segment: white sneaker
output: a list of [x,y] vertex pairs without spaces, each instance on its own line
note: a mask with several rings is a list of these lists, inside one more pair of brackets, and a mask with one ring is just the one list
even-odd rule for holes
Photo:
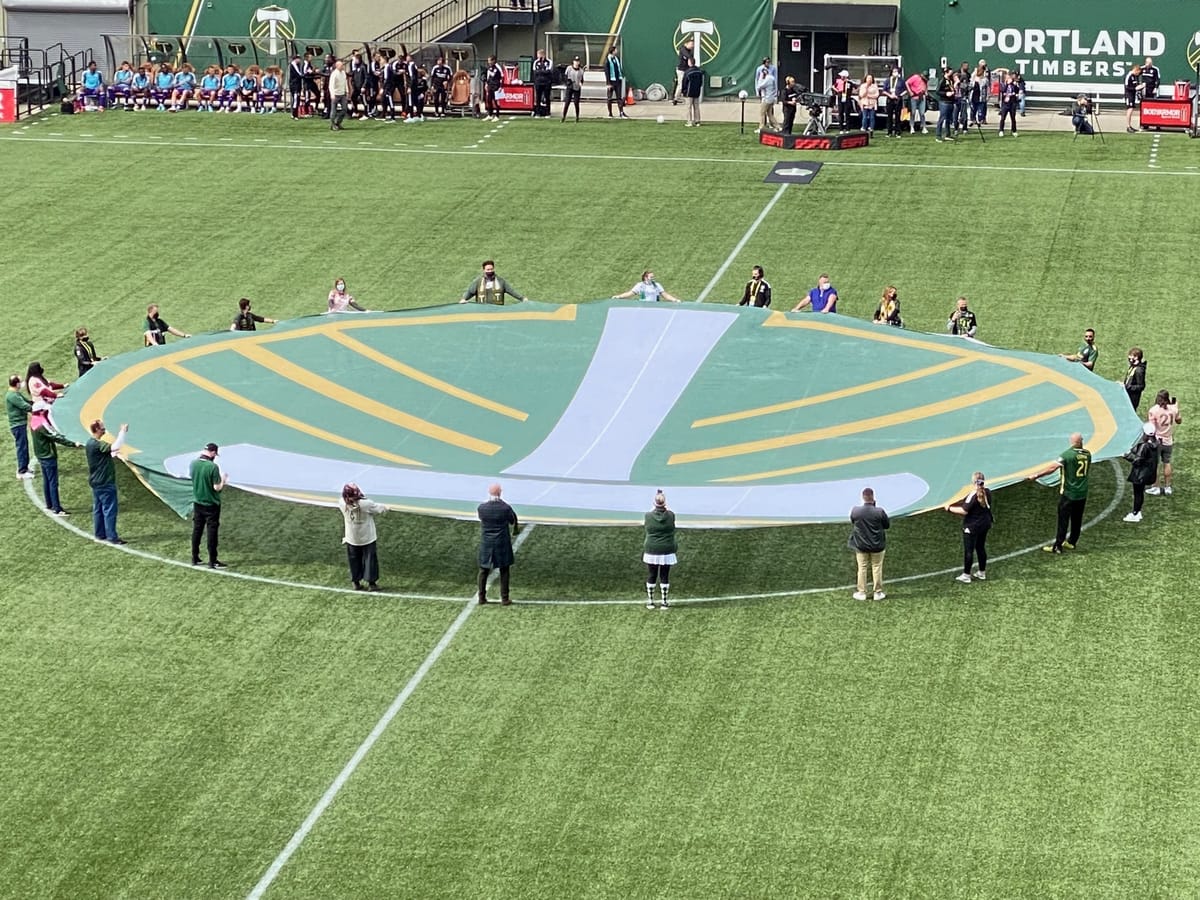
[[32,479],[34,476],[32,472],[27,471],[25,472],[19,472],[16,477],[21,480]]
[[1165,486],[1162,490],[1162,494],[1169,496],[1173,494],[1172,487],[1170,486]]
[[1131,523],[1136,523],[1142,521],[1142,515],[1139,511],[1138,513],[1131,512],[1124,517],[1123,521]]
[[655,605],[652,601],[648,601],[645,607],[649,610],[653,610],[655,609]]
[[867,596],[865,592],[857,591],[852,594],[854,600],[866,600]]
[[986,572],[981,570],[974,573],[974,578],[978,580],[982,581],[986,580]]
[[882,591],[875,591],[872,598],[876,601],[881,601],[886,599],[886,593]]
[[955,580],[962,583],[971,583],[972,579],[970,575],[964,572],[956,576]]
[[1005,134],[1003,130],[998,131],[998,137],[1000,138],[1004,137]]
[[669,604],[667,600],[661,601],[660,610],[665,611],[669,609]]
[[1145,493],[1148,495],[1159,495],[1164,492],[1160,487],[1156,486],[1153,486],[1146,488]]

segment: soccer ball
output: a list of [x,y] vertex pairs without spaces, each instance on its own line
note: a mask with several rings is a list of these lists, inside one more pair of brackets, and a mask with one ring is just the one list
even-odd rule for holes
[[658,124],[663,124],[665,121],[665,117],[661,114],[657,116],[656,120]]

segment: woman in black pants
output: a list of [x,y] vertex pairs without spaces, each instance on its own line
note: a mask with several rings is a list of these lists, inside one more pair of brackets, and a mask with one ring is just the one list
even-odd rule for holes
[[959,582],[970,583],[972,578],[972,566],[974,559],[978,559],[978,569],[973,576],[979,580],[986,580],[987,553],[986,548],[986,537],[993,523],[992,496],[990,490],[986,488],[983,473],[975,472],[973,476],[974,490],[961,501],[945,506],[946,511],[964,517],[963,528],[963,572],[955,578]]

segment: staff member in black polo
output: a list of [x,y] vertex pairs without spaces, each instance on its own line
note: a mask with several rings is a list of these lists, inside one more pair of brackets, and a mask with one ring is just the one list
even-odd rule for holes
[[782,134],[792,134],[796,115],[802,92],[794,77],[788,74],[780,95],[783,111]]
[[751,305],[755,307],[770,307],[772,296],[771,285],[766,281],[763,268],[756,264],[752,269],[751,279],[747,282],[739,306]]
[[1145,61],[1142,67],[1141,76],[1143,87],[1143,97],[1152,98],[1156,97],[1158,88],[1160,84],[1160,72],[1158,68],[1151,57],[1146,57]]
[[502,87],[504,73],[495,56],[489,56],[484,76],[484,87],[486,110],[485,120],[492,121],[499,121],[501,112],[498,100],[498,93]]

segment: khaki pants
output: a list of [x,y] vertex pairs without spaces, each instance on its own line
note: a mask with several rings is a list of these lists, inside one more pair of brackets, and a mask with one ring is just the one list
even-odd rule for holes
[[778,126],[774,112],[775,104],[762,101],[760,109],[760,130],[778,130]]
[[867,592],[867,583],[868,567],[870,569],[874,585],[873,592],[882,592],[884,588],[883,575],[883,567],[885,551],[869,552],[856,551],[857,567],[857,590],[863,593]]
[[685,97],[684,100],[686,104],[687,114],[686,121],[691,124],[696,125],[700,124],[700,110],[701,98],[697,97]]

